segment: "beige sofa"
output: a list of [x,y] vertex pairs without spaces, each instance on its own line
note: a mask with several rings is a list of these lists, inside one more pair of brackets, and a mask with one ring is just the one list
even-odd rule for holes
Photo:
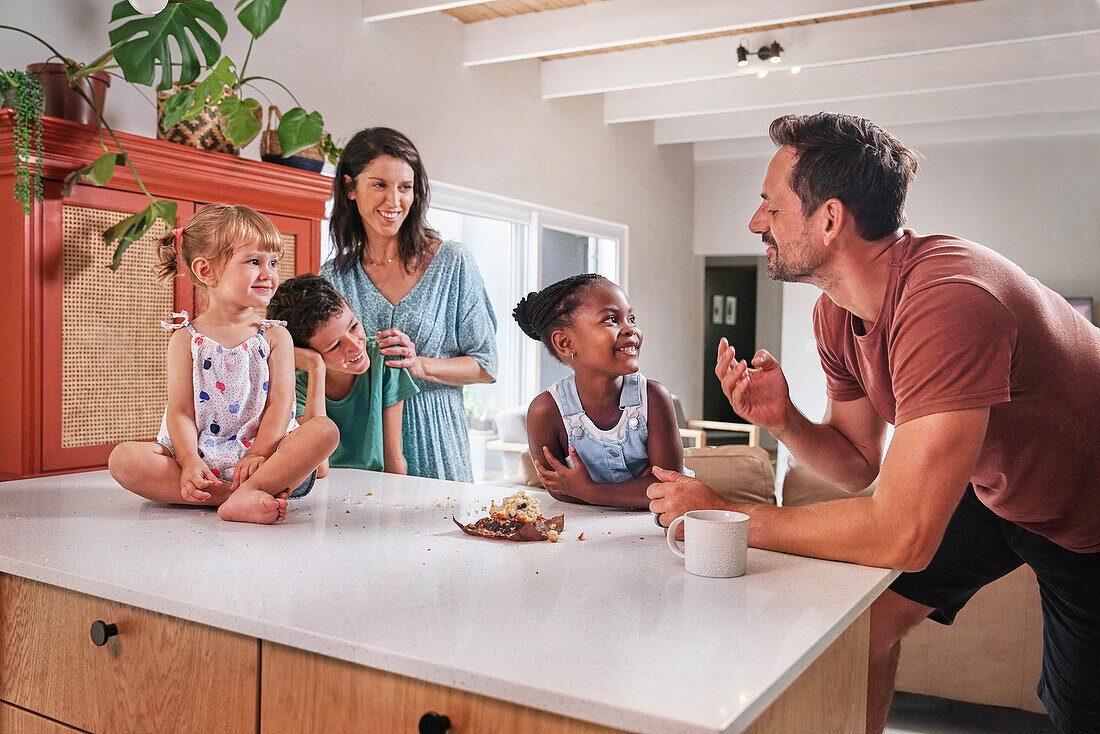
[[[1041,713],[1046,713],[1034,690],[1039,675],[1042,650],[1042,626],[1038,584],[1031,568],[1023,567],[982,589],[967,604],[950,627],[926,619],[903,640],[896,685],[897,690],[983,704],[1016,708]],[[854,496],[818,478],[801,465],[791,462],[782,484],[782,505],[797,506]],[[875,490],[873,485],[857,495],[869,495]]]

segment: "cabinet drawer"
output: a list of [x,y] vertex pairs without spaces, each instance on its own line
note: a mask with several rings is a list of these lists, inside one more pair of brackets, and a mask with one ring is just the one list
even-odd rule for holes
[[4,703],[0,701],[0,731],[4,734],[79,734],[79,731],[64,725]]
[[263,642],[261,734],[340,734],[344,732],[390,734],[416,733],[422,714],[433,712],[446,715],[450,721],[449,734],[612,734],[621,731],[385,672],[271,643]]
[[[0,699],[90,732],[255,732],[258,713],[259,642],[254,639],[5,574],[0,574]],[[116,625],[118,631],[100,648],[92,643],[90,627],[97,620]]]

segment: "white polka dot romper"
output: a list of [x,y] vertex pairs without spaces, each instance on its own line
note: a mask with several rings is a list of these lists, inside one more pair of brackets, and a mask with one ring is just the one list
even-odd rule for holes
[[[248,451],[256,437],[267,399],[269,385],[268,344],[264,338],[264,331],[274,325],[286,325],[283,321],[261,320],[258,333],[231,349],[194,330],[185,311],[172,316],[183,320],[180,324],[161,323],[167,329],[187,328],[191,333],[191,352],[193,360],[193,384],[199,455],[215,475],[224,481],[232,481],[233,468]],[[167,428],[167,409],[156,441],[173,450]],[[286,433],[298,427],[292,405]]]

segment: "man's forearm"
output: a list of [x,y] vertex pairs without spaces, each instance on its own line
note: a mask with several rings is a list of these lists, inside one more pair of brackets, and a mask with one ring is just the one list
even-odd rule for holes
[[911,564],[915,538],[877,505],[874,497],[857,497],[795,508],[775,507],[768,505],[733,505],[731,509],[748,514],[750,518],[749,544],[753,547],[799,555],[887,568],[907,569]]
[[778,432],[772,431],[775,438],[786,446],[797,460],[822,479],[849,491],[858,491],[868,486],[878,474],[879,467],[868,462],[864,453],[839,431],[828,424],[812,422],[792,406],[786,428]]

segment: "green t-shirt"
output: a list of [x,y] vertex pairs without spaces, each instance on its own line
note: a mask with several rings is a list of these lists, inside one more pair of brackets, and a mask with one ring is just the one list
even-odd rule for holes
[[[389,407],[420,392],[406,369],[386,367],[376,340],[368,339],[366,349],[371,364],[366,372],[356,376],[349,394],[340,400],[325,399],[327,416],[335,422],[340,432],[339,445],[329,459],[330,466],[378,471],[384,471],[382,408]],[[308,378],[305,370],[296,370],[297,416],[304,414]]]

